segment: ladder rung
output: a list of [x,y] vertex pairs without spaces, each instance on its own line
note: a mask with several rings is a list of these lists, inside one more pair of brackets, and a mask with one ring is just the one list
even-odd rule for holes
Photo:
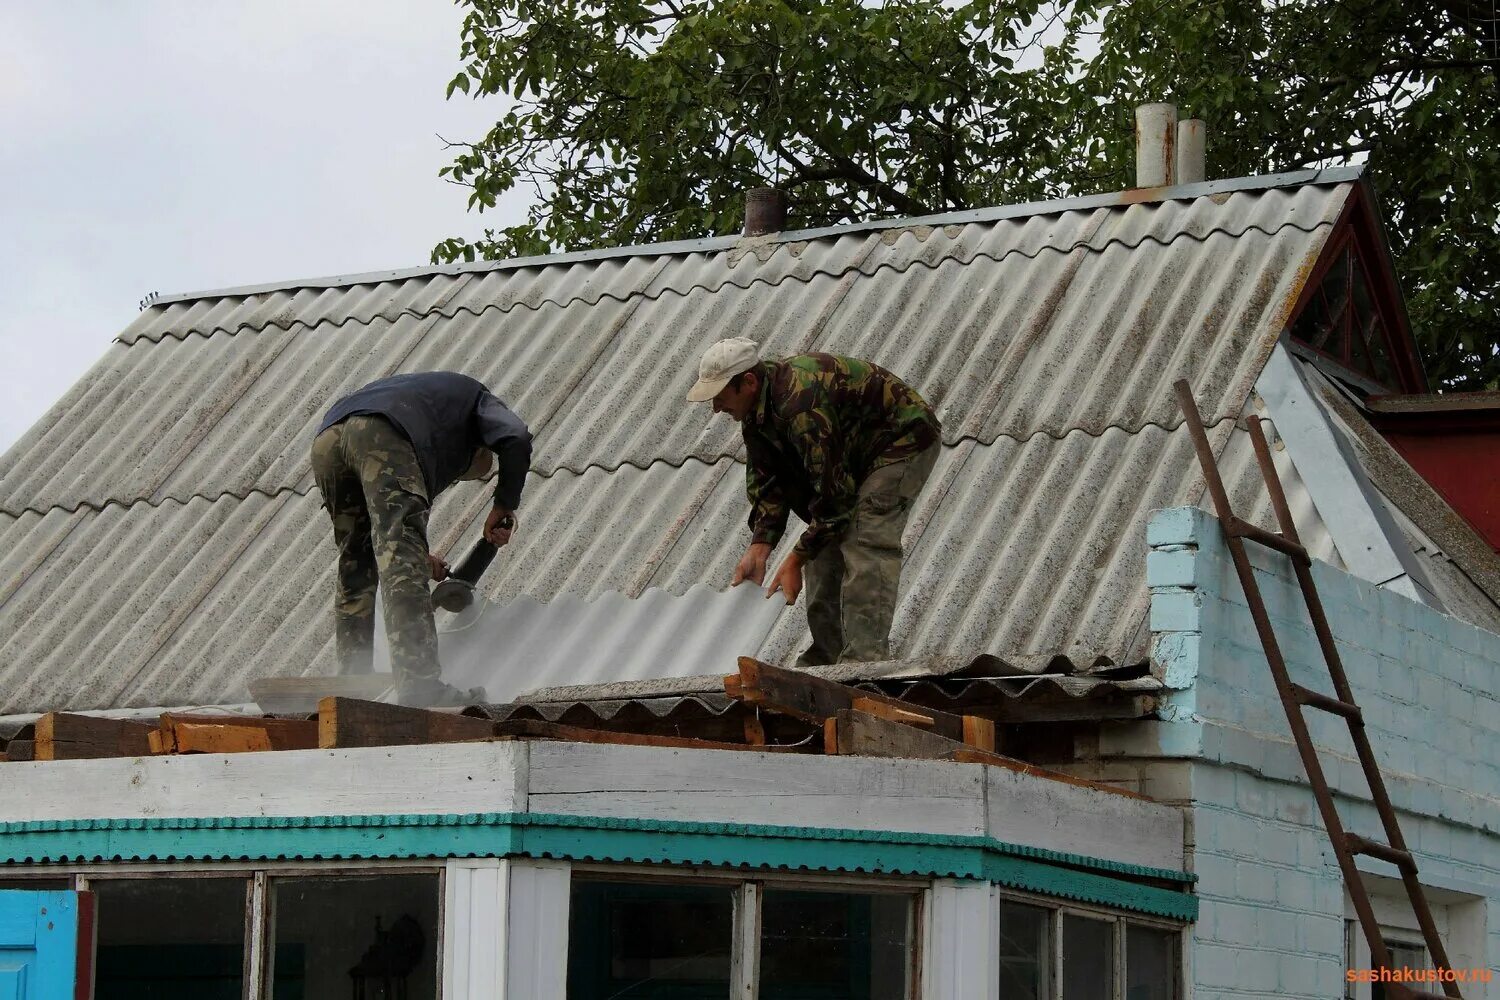
[[1404,870],[1416,871],[1416,862],[1409,852],[1386,845],[1355,834],[1346,834],[1345,841],[1348,848],[1353,853],[1362,854],[1388,862]]
[[1359,707],[1309,689],[1301,685],[1293,684],[1291,687],[1296,700],[1302,704],[1344,717],[1352,722],[1362,723],[1362,713]]
[[1230,517],[1224,521],[1224,529],[1228,535],[1247,539],[1284,553],[1304,566],[1310,566],[1311,560],[1303,546],[1287,539],[1281,535],[1267,531],[1255,525],[1235,517]]

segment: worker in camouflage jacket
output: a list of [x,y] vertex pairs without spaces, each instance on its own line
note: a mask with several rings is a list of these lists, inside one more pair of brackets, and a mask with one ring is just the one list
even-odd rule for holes
[[798,661],[803,665],[887,660],[890,625],[896,605],[902,558],[902,534],[911,508],[932,471],[940,449],[940,425],[931,407],[900,378],[871,362],[818,352],[779,360],[761,360],[755,342],[738,338],[716,342],[702,357],[699,380],[687,394],[690,401],[712,400],[714,411],[726,413],[741,424],[746,448],[751,541],[732,576],[734,586],[746,580],[763,585],[769,556],[785,531],[789,512],[796,512],[808,525],[769,582],[767,596],[780,592],[794,604],[805,582],[808,590],[807,615],[813,642]]
[[336,646],[340,673],[369,673],[373,668],[374,607],[378,583],[383,588],[387,638],[399,703],[410,705],[458,705],[484,693],[461,691],[441,681],[437,638],[428,580],[445,578],[448,565],[427,550],[427,521],[432,500],[456,481],[484,479],[494,465],[498,467],[493,506],[486,519],[483,537],[499,546],[509,542],[531,456],[531,436],[525,423],[475,379],[455,372],[428,372],[393,376],[373,382],[335,403],[324,416],[311,449],[313,473],[332,522],[339,555],[335,591]]

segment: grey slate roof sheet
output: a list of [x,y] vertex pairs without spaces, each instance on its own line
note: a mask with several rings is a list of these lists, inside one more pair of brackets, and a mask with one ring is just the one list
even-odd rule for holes
[[[527,418],[537,435],[537,473],[714,459],[738,452],[736,428],[682,403],[703,345],[730,331],[751,335],[774,355],[815,348],[867,357],[908,376],[940,410],[947,442],[998,439],[1177,425],[1170,381],[1186,373],[1206,402],[1243,400],[1255,338],[1280,329],[1308,254],[1320,247],[1348,192],[1342,185],[1227,195],[1226,200],[1106,209],[940,230],[899,229],[808,244],[759,244],[754,252],[620,260],[409,281],[403,285],[275,292],[241,301],[163,305],[146,310],[96,368],[0,461],[0,511],[30,509],[311,489],[305,456],[320,413],[332,399],[391,371],[459,368],[485,381]],[[553,290],[529,309],[513,304],[516,284]]]
[[[330,670],[332,544],[305,459],[316,418],[337,395],[390,371],[456,367],[488,382],[532,424],[539,444],[518,535],[481,584],[498,601],[638,599],[654,588],[683,599],[696,584],[722,589],[744,540],[743,469],[735,427],[681,401],[703,345],[730,333],[751,333],[773,354],[812,348],[862,354],[909,377],[941,410],[947,447],[907,532],[911,555],[893,635],[897,656],[989,652],[1121,661],[1144,655],[1144,522],[1152,508],[1198,501],[1202,484],[1169,385],[1187,375],[1222,448],[1290,308],[1351,190],[1339,183],[1237,190],[1159,204],[1109,205],[948,225],[836,231],[815,239],[716,240],[709,250],[629,252],[345,287],[287,288],[148,307],[80,383],[0,461],[0,711],[242,700],[249,678]],[[468,545],[487,504],[483,485],[469,484],[438,500],[430,534],[437,551]],[[725,650],[784,662],[804,641],[801,608],[781,613],[757,650]],[[1235,446],[1228,475],[1246,502],[1263,506],[1248,449]],[[620,633],[599,636],[602,651],[658,624],[644,613],[619,619]],[[566,682],[577,663],[536,663],[536,684]],[[726,623],[711,610],[694,618],[699,639]]]

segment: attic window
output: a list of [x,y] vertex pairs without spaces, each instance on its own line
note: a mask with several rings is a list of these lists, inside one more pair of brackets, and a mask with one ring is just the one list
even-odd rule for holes
[[1294,339],[1356,374],[1396,392],[1401,391],[1401,382],[1392,359],[1394,352],[1390,330],[1375,301],[1368,269],[1355,239],[1347,238],[1292,324],[1291,333]]

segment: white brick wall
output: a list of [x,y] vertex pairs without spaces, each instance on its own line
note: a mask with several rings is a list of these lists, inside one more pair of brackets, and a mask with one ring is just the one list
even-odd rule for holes
[[[1342,997],[1345,963],[1343,886],[1217,522],[1199,510],[1161,511],[1150,527],[1148,573],[1157,671],[1172,688],[1174,710],[1147,740],[1122,728],[1101,738],[1101,752],[1135,759],[1145,781],[1161,764],[1140,758],[1184,756],[1180,748],[1198,746],[1191,766],[1192,860],[1203,905],[1193,944],[1194,997]],[[1500,638],[1321,564],[1315,564],[1314,575],[1393,801],[1426,883],[1443,889],[1458,924],[1448,949],[1494,966],[1500,962],[1500,670]],[[1326,693],[1333,690],[1287,560],[1252,546],[1252,561],[1293,680]],[[1379,838],[1380,826],[1343,721],[1319,712],[1306,713],[1346,828]],[[1489,988],[1467,986],[1465,997],[1500,996],[1500,981]],[[1372,873],[1395,871],[1376,861],[1360,864]],[[1475,934],[1471,948],[1459,938]]]

